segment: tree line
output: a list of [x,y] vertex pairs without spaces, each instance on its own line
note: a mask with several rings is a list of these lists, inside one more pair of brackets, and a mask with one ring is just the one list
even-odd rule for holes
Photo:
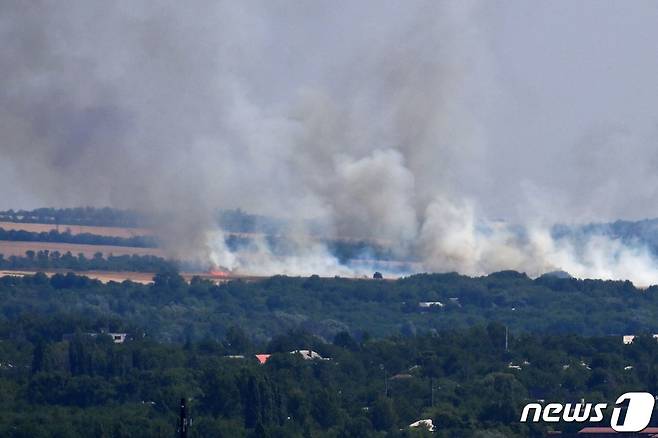
[[[624,281],[579,280],[567,278],[543,277],[534,280],[515,272],[502,272],[476,278],[453,274],[420,274],[396,280],[367,280],[363,279],[277,276],[257,281],[237,280],[219,284],[197,277],[187,283],[176,271],[175,266],[147,257],[128,256],[80,259],[89,269],[114,263],[149,269],[151,262],[162,267],[151,285],[145,285],[126,281],[105,284],[69,273],[55,275],[48,279],[45,275],[0,278],[0,318],[12,318],[27,311],[64,312],[73,307],[92,315],[106,315],[142,324],[161,341],[182,342],[186,339],[218,338],[232,324],[248,327],[249,336],[262,340],[299,326],[324,339],[332,339],[338,332],[367,333],[373,336],[412,335],[487,324],[493,321],[501,322],[514,332],[621,336],[643,332],[658,333],[655,315],[658,311],[658,287],[639,289]],[[68,255],[66,263],[73,263],[76,257]]]
[[129,227],[136,227],[144,225],[144,219],[141,214],[133,210],[124,210],[105,207],[101,208],[91,207],[78,207],[74,208],[39,208],[31,210],[11,210],[0,211],[0,221],[31,223],[64,224],[73,225],[102,226]]
[[157,241],[155,237],[147,235],[124,237],[100,235],[89,233],[80,233],[74,234],[68,229],[62,232],[54,229],[46,232],[32,232],[24,230],[6,230],[0,227],[0,240],[11,241],[42,242],[52,242],[78,244],[120,246],[150,248],[157,247]]
[[24,256],[17,256],[13,255],[6,257],[0,253],[0,269],[19,270],[58,270],[69,269],[77,271],[99,270],[109,271],[155,272],[176,269],[177,263],[157,256],[149,255],[111,255],[104,256],[101,252],[96,253],[90,258],[81,253],[74,255],[70,252],[62,253],[58,251],[41,250],[37,251],[27,250]]

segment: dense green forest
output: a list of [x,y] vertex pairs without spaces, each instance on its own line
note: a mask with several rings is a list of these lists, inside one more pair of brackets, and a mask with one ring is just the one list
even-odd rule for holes
[[[429,436],[429,432],[408,429],[409,423],[430,418],[438,428],[435,437],[490,437],[543,436],[547,424],[530,426],[518,423],[522,405],[535,400],[614,402],[613,398],[628,390],[658,391],[658,343],[642,333],[656,333],[657,287],[639,291],[629,282],[581,280],[548,276],[533,280],[521,273],[506,271],[478,278],[449,274],[417,275],[393,281],[279,276],[254,282],[234,281],[218,285],[195,277],[189,285],[172,268],[158,273],[150,286],[126,282],[104,284],[80,275],[66,274],[0,278],[0,436],[20,437],[61,436],[173,436],[179,397],[187,397],[194,420],[191,436],[262,437],[310,437]],[[309,348],[326,359],[306,360],[290,351]],[[130,340],[116,345],[104,332],[126,332]],[[623,345],[620,334],[640,334],[632,345]],[[256,352],[273,354],[264,366],[255,359]],[[573,433],[580,425],[561,424],[552,426]]]
[[657,331],[658,287],[638,290],[628,281],[579,280],[546,276],[533,280],[521,273],[506,271],[476,278],[452,274],[422,274],[396,280],[359,280],[343,278],[297,277],[278,276],[252,282],[238,280],[218,285],[195,277],[189,285],[173,269],[156,274],[154,285],[143,285],[128,281],[105,284],[72,274],[58,274],[49,279],[43,274],[26,278],[8,277],[0,278],[0,318],[13,319],[26,312],[63,313],[75,309],[92,316],[113,317],[141,325],[158,340],[180,342],[190,339],[221,338],[230,325],[237,324],[245,328],[250,337],[261,341],[299,326],[328,341],[340,331],[377,336],[439,332],[446,329],[463,328],[495,321],[505,324],[514,332],[555,333],[573,333],[585,335],[618,335]]
[[[522,334],[505,336],[505,326],[496,323],[459,330],[448,330],[433,334],[375,339],[367,337],[355,338],[347,332],[339,332],[328,343],[299,328],[271,338],[268,342],[256,343],[239,327],[230,327],[221,339],[209,339],[181,344],[157,343],[139,328],[118,320],[83,317],[45,317],[25,315],[0,324],[0,377],[1,395],[0,435],[8,437],[85,436],[108,437],[173,437],[179,397],[188,398],[192,419],[191,437],[372,437],[381,436],[498,437],[544,436],[547,424],[529,425],[518,423],[523,404],[540,400],[568,402],[584,399],[612,404],[618,395],[630,390],[658,391],[658,343],[646,336],[626,346],[617,337],[593,337]],[[407,427],[419,419],[431,419],[437,428],[436,434]],[[102,330],[129,332],[130,337],[124,344],[115,344]],[[291,351],[309,348],[323,357],[309,361]],[[554,424],[551,428],[575,433],[583,424]],[[253,354],[266,352],[272,355],[262,366]]]

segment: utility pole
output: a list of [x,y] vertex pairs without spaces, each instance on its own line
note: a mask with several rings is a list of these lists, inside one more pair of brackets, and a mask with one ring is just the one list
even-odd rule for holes
[[505,352],[507,353],[509,351],[508,346],[509,348],[508,341],[508,328],[509,327],[505,326]]
[[434,389],[433,380],[433,376],[430,376],[431,395],[431,407],[434,407]]
[[188,415],[186,404],[186,399],[181,397],[180,406],[180,414],[178,426],[178,438],[188,438],[189,427],[191,424],[191,420]]
[[384,365],[382,364],[380,364],[380,369],[382,369],[384,374],[385,392],[385,397],[388,397],[388,382],[387,371]]

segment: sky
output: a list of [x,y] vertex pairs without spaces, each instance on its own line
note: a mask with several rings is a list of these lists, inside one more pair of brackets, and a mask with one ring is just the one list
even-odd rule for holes
[[653,42],[658,31],[652,24],[658,19],[658,6],[653,2],[580,1],[576,2],[500,2],[504,6],[492,16],[491,42],[503,101],[498,117],[487,123],[492,142],[503,150],[509,162],[501,165],[496,184],[498,193],[506,193],[503,205],[514,203],[515,189],[549,200],[563,220],[655,217],[656,177],[658,120],[655,102],[658,97],[658,87],[654,79],[658,71],[658,59]]
[[[658,58],[656,51],[658,8],[657,2],[565,1],[438,1],[238,2],[199,0],[193,2],[121,0],[112,2],[72,0],[65,9],[57,2],[0,2],[0,35],[5,47],[0,57],[0,185],[5,188],[0,208],[93,205],[143,209],[162,217],[162,233],[174,246],[209,247],[207,234],[216,208],[234,208],[291,219],[315,219],[329,236],[377,239],[405,252],[422,253],[434,269],[456,268],[475,273],[507,266],[526,266],[524,259],[562,252],[537,236],[533,244],[514,242],[508,224],[542,229],[552,224],[657,217],[657,210]],[[503,254],[498,262],[482,264],[496,253]],[[530,268],[537,270],[556,265],[554,260]]]
[[[445,20],[436,16],[458,8],[457,2],[438,11],[428,2],[322,2],[311,4],[280,2],[225,3],[206,17],[201,3],[184,7],[169,2],[162,13],[143,2],[119,2],[114,7],[102,2],[79,2],[64,10],[47,2],[34,4],[26,14],[19,2],[2,2],[9,12],[0,23],[3,33],[23,32],[23,37],[53,38],[64,33],[70,39],[42,50],[96,51],[95,56],[103,56],[103,50],[116,57],[152,56],[139,50],[130,53],[130,38],[117,35],[130,17],[165,17],[185,25],[152,29],[152,44],[172,45],[169,39],[181,38],[180,48],[204,51],[229,35],[228,47],[217,47],[216,62],[234,63],[255,105],[284,106],[302,89],[317,86],[337,95],[366,80],[360,74],[379,75],[371,65],[360,71],[351,64],[405,50],[409,44],[419,52],[408,56],[442,56],[440,43],[416,41],[433,19],[445,28],[430,30],[453,42],[457,58],[482,57],[487,59],[468,60],[466,85],[475,88],[473,100],[483,100],[486,110],[477,115],[477,123],[487,141],[484,162],[475,162],[460,185],[476,198],[488,216],[512,220],[532,213],[564,221],[654,217],[657,182],[653,172],[656,162],[658,75],[657,36],[658,6],[655,2],[571,1],[541,2],[509,1],[471,4],[454,13],[468,16]],[[7,189],[0,202],[0,208],[25,208],[50,205],[112,202],[100,193],[100,199],[75,193],[79,179],[57,187],[58,195],[25,182],[34,176],[17,169],[15,160],[26,158],[7,156],[0,160],[0,184]],[[2,55],[3,65],[19,63],[30,58],[39,58],[42,64],[32,66],[31,74],[75,75],[60,64],[76,62],[53,53],[51,61],[24,45]],[[190,61],[172,51],[171,58],[158,61],[165,67]],[[0,83],[7,94],[21,81],[5,77]],[[11,147],[29,149],[30,145],[8,145],[12,135],[3,135],[0,151]],[[118,68],[115,59],[96,60],[100,69]],[[75,93],[76,82],[58,85],[63,93]],[[123,59],[125,68],[140,68],[138,60]],[[214,27],[225,27],[228,15],[236,20],[218,32]],[[181,67],[180,75],[196,66]],[[148,72],[134,73],[143,80]],[[110,130],[105,135],[119,137]],[[94,19],[100,26],[88,24]],[[414,27],[422,29],[415,36]]]

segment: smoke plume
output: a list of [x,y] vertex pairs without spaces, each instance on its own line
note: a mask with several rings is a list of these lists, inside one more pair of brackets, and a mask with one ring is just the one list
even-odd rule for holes
[[[601,102],[592,98],[591,116],[576,117],[568,111],[569,101],[550,101],[574,82],[585,87],[574,103],[593,94],[588,77],[564,78],[565,67],[557,53],[580,60],[571,47],[592,47],[592,72],[602,60],[594,39],[567,32],[568,45],[556,34],[545,34],[547,60],[530,65],[538,54],[523,46],[540,38],[532,13],[515,20],[527,7],[516,1],[500,9],[478,1],[346,2],[333,3],[192,1],[188,2],[101,1],[73,0],[65,5],[52,1],[1,1],[0,34],[5,47],[0,54],[0,140],[2,184],[18,187],[4,202],[69,205],[107,205],[150,212],[166,249],[175,257],[192,258],[251,273],[355,275],[371,269],[342,265],[307,227],[309,221],[321,225],[321,237],[367,239],[389,247],[398,257],[419,260],[418,270],[455,271],[477,275],[501,269],[518,269],[533,275],[560,268],[580,277],[627,278],[642,284],[658,283],[655,259],[647,249],[597,235],[578,245],[566,238],[553,238],[551,223],[652,215],[647,205],[658,196],[654,167],[658,157],[648,145],[655,137],[655,120],[642,127],[627,125],[634,112],[600,114]],[[217,208],[238,208],[288,220],[292,252],[284,256],[272,250],[266,239],[258,236],[247,251],[230,251],[214,221]],[[572,21],[596,21],[595,35],[613,24],[589,19],[589,13],[604,16],[614,11],[573,6]],[[544,62],[553,66],[543,88],[534,75]],[[560,9],[540,14],[548,22],[564,19]],[[640,13],[620,18],[628,23],[645,18]],[[643,35],[632,32],[625,38],[640,41]],[[615,85],[613,71],[602,78]],[[635,80],[653,84],[650,74]],[[610,105],[618,95],[610,92]]]

